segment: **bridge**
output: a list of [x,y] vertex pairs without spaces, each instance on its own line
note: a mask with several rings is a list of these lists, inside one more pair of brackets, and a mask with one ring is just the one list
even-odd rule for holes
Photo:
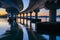
[[[56,11],[57,9],[60,9],[60,0],[29,0],[30,2],[29,2],[29,5],[28,8],[26,10],[23,10],[24,5],[23,4],[22,0],[0,0],[0,8],[5,8],[9,15],[11,16],[9,17],[9,22],[11,24],[11,30],[13,32],[14,30],[17,30],[13,28],[17,28],[17,27],[14,27],[13,23],[16,23],[16,17],[19,12],[20,16],[19,18],[20,18],[20,24],[22,24],[22,25],[27,26],[26,28],[27,28],[27,30],[31,30],[32,31],[32,27],[31,27],[32,23],[35,23],[35,26],[36,26],[36,31],[33,31],[33,32],[36,32],[37,34],[47,34],[47,35],[50,35],[50,37],[49,40],[56,40],[56,36],[60,36],[60,32],[59,31],[60,31],[60,22],[56,22]],[[51,10],[49,11],[49,22],[44,22],[42,24],[41,19],[38,19],[38,13],[40,11],[40,9],[45,8],[46,10]],[[33,11],[35,12],[35,19],[32,18],[32,15],[31,15]],[[27,24],[28,24],[28,20],[30,20],[30,29],[28,29],[28,25]],[[30,18],[27,18],[29,12],[30,13]],[[24,24],[24,19],[26,19],[26,24]],[[23,23],[21,22],[21,19],[23,19]],[[24,17],[24,14],[26,14],[26,17]],[[23,16],[21,17],[21,15],[23,14]],[[23,11],[22,10],[23,10]],[[15,22],[14,21],[15,21]],[[17,25],[17,24],[16,25]]]

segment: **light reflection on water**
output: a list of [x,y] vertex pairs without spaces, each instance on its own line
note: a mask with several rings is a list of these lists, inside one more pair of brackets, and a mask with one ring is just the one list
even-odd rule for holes
[[[49,22],[49,18],[39,18],[43,20],[40,22]],[[48,40],[49,40],[49,35],[43,35],[45,34],[41,35],[44,37]],[[34,30],[35,32],[35,25],[36,24],[32,23],[32,27]],[[56,18],[56,21],[59,22],[60,22],[60,18]],[[59,40],[60,40],[60,36],[56,36],[56,39]],[[30,21],[28,19],[28,24],[30,27]],[[23,19],[21,19],[21,20],[23,24]],[[24,19],[25,21],[25,25],[26,23],[26,19]],[[20,20],[19,19],[19,21],[20,21]]]
[[[9,20],[7,18],[3,19],[5,18],[0,18],[0,35],[4,34],[6,31],[6,30],[10,30],[10,26],[7,20]],[[47,18],[41,18],[42,20],[42,22],[49,21],[48,19],[50,18],[45,19]],[[32,23],[32,27],[35,31],[35,25],[36,24]],[[47,35],[41,35],[48,39],[50,37]],[[60,37],[57,36],[57,40],[59,40],[60,38]],[[57,18],[57,21],[60,21],[60,18]],[[20,22],[20,18],[19,20],[18,18],[17,22]],[[30,21],[28,21],[28,25],[30,25]],[[25,25],[26,23],[26,18],[25,20]],[[21,19],[21,21],[23,21],[23,19]],[[23,23],[24,22],[22,22],[22,23]]]
[[0,35],[4,34],[6,31],[6,30],[10,30],[10,26],[8,22],[7,23],[7,19],[0,18]]

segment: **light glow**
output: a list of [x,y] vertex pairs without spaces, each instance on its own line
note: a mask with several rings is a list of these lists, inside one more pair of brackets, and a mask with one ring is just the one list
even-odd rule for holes
[[0,16],[6,15],[7,14],[6,9],[2,8],[0,8]]

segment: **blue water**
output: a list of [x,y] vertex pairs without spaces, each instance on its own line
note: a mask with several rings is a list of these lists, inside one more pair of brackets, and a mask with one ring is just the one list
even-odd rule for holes
[[[0,35],[4,34],[6,31],[6,30],[10,30],[10,26],[8,22],[6,21],[9,19],[5,18],[6,19],[0,18]],[[48,40],[49,40],[49,35],[43,35],[45,34],[41,35],[46,38]],[[60,40],[60,36],[56,36],[56,39],[59,40]],[[34,29],[35,25],[36,24],[32,24],[33,27],[32,27],[35,31],[35,27]],[[60,18],[57,18],[57,21],[60,21]],[[43,21],[47,21],[45,20],[47,19],[43,20],[44,18],[42,18]],[[48,19],[47,20],[48,22]],[[29,23],[29,22],[28,21],[28,23]]]

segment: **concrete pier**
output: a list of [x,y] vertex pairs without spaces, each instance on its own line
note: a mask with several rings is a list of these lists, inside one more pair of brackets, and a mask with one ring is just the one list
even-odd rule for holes
[[[30,27],[32,30],[32,22],[30,20]],[[32,12],[30,12],[30,19],[32,19]]]
[[49,11],[49,22],[56,22],[56,9],[53,9]]
[[[9,14],[10,12],[10,15],[9,20],[8,20],[11,26],[10,30],[11,28],[11,32],[16,31],[14,30],[18,27],[15,26],[17,26],[16,22],[16,14],[19,13],[17,9],[12,7],[8,7],[10,8],[6,8],[6,10]],[[15,23],[16,25],[14,25]]]
[[[56,22],[56,9],[50,9],[49,16],[49,22]],[[50,36],[49,40],[56,40],[56,35],[50,35]]]
[[[26,25],[28,28],[28,19],[26,19]],[[28,13],[26,13],[26,18],[28,18]]]
[[21,13],[20,15],[20,24],[21,22]]
[[24,12],[23,14],[23,26],[24,24]]

